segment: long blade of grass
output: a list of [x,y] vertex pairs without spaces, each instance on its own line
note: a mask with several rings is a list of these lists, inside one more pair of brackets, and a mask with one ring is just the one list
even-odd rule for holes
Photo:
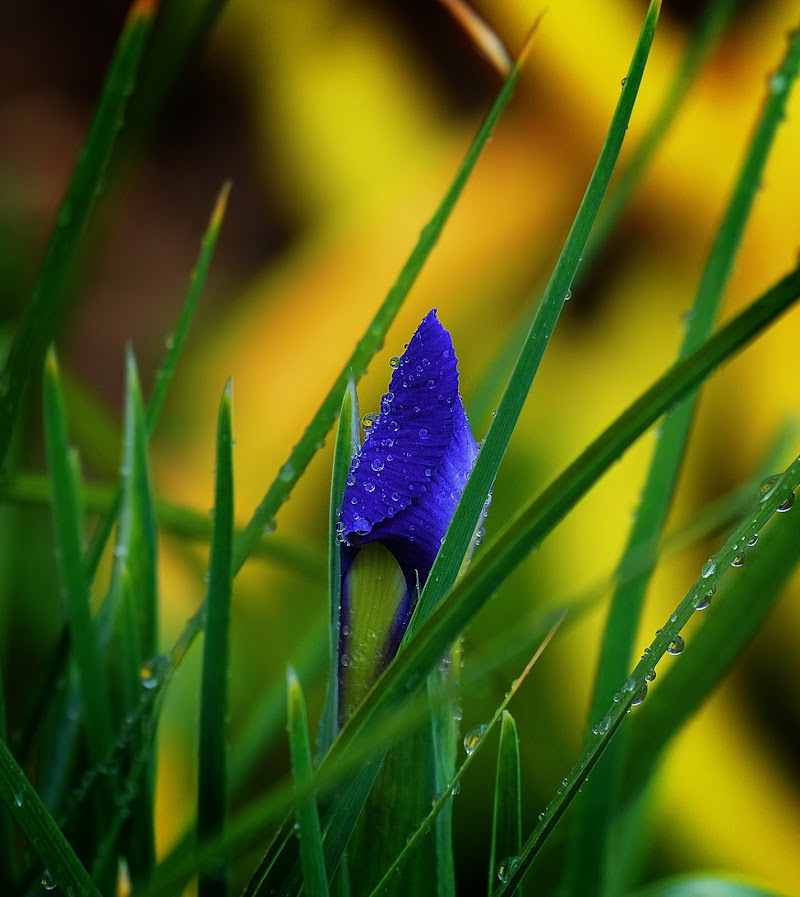
[[57,886],[67,894],[79,894],[83,897],[100,897],[100,893],[69,843],[11,753],[5,741],[0,739],[0,793],[13,818],[24,833],[33,849],[43,864],[42,881],[51,887]]
[[496,889],[498,879],[502,882],[507,878],[517,861],[522,845],[521,797],[519,743],[515,721],[509,712],[504,709],[501,725],[495,784],[492,837],[490,851],[488,893],[490,897]]
[[[217,457],[213,533],[211,545],[207,610],[208,614],[203,654],[198,761],[198,792],[197,835],[200,840],[222,830],[226,820],[227,788],[227,771],[229,632],[232,576],[233,494],[231,407],[231,381],[227,382],[220,405],[217,434]],[[198,894],[202,897],[224,897],[227,892],[227,867],[222,863],[218,868],[204,872],[198,880]]]
[[[231,183],[226,182],[219,193],[207,227],[202,239],[197,262],[192,274],[188,290],[174,333],[166,342],[166,351],[156,375],[154,385],[146,409],[146,425],[148,436],[153,433],[184,345],[207,277],[227,206]],[[122,500],[122,485],[120,485],[112,502],[97,525],[86,556],[86,565],[90,581],[94,578],[99,563],[118,516]]]
[[406,644],[455,582],[464,558],[467,554],[489,493],[545,351],[557,322],[620,151],[654,36],[661,3],[651,1],[603,147],[579,208],[516,365],[512,373],[475,465],[421,595],[405,639]]
[[[310,897],[328,897],[328,887],[320,824],[315,795],[311,795],[297,801],[296,816],[299,829],[300,851],[303,873],[303,890]],[[313,768],[305,703],[299,680],[290,667],[287,673],[289,736],[291,760],[294,780],[298,786],[306,785],[313,778]]]
[[629,677],[619,684],[619,691],[614,695],[606,712],[592,727],[592,736],[553,799],[544,810],[539,822],[525,843],[518,864],[497,893],[497,897],[513,894],[547,839],[563,816],[620,726],[628,710],[643,701],[647,693],[647,683],[665,653],[680,653],[683,644],[679,633],[697,609],[705,605],[724,572],[737,565],[743,549],[753,534],[761,531],[766,523],[780,510],[790,507],[794,500],[794,492],[800,485],[800,455],[782,475],[774,477],[760,492],[758,503],[733,532],[722,547],[704,566],[699,577],[645,651]]
[[136,81],[139,65],[155,11],[155,0],[134,0],[112,60],[95,113],[65,196],[62,202],[36,285],[0,379],[0,467],[4,466],[7,453],[25,392],[32,377],[41,371],[47,346],[51,341],[75,258],[108,164],[115,140],[122,124],[128,99]]
[[[198,511],[154,496],[154,506],[160,531],[187,540],[210,543],[212,532],[212,523],[207,512]],[[320,561],[319,552],[291,544],[271,535],[260,539],[253,551],[253,555],[272,561],[304,577],[318,580],[324,575],[324,564]],[[52,485],[49,477],[38,474],[16,473],[9,477],[0,479],[0,503],[34,506],[50,506],[53,500]],[[116,499],[117,489],[97,483],[84,483],[82,490],[86,511],[91,514],[107,515]]]
[[326,753],[334,739],[338,728],[339,699],[338,690],[338,666],[341,599],[341,552],[339,542],[339,513],[351,463],[360,446],[360,423],[358,399],[354,382],[351,377],[344,392],[335,446],[332,473],[329,518],[328,570],[329,604],[329,668],[326,698],[321,721],[318,749],[319,757]]
[[71,654],[75,662],[85,711],[84,722],[90,755],[94,762],[99,762],[109,750],[112,740],[110,700],[90,608],[89,587],[82,559],[82,541],[83,523],[79,498],[79,485],[70,462],[71,449],[68,436],[66,416],[55,354],[50,350],[45,365],[43,389],[47,456],[52,482],[53,507],[59,563],[70,634]]
[[[800,69],[800,31],[790,39],[784,59],[770,83],[768,94],[725,213],[700,280],[679,357],[684,358],[707,338],[719,309],[723,291],[729,277],[778,127],[783,119],[789,90]],[[626,752],[625,739],[617,739],[607,752],[586,788],[573,826],[566,872],[566,897],[591,897],[604,891],[606,869],[614,867],[612,825]],[[657,441],[635,519],[619,566],[625,570],[647,545],[655,544],[661,537],[677,485],[697,402],[696,394],[683,401],[666,416]],[[634,577],[625,577],[613,595],[603,639],[589,720],[597,719],[629,665],[644,598],[655,564],[655,558]],[[781,86],[780,91],[773,88],[774,82]]]
[[732,664],[752,638],[780,597],[787,582],[800,561],[800,517],[796,509],[782,519],[777,520],[760,534],[757,547],[746,547],[747,563],[722,595],[715,598],[702,627],[692,634],[691,642],[680,659],[659,682],[659,686],[643,707],[630,737],[630,747],[622,783],[622,796],[627,802],[646,785],[660,758],[672,739],[720,682]]
[[[723,34],[732,15],[741,0],[715,0],[706,6],[697,25],[693,30],[670,85],[652,123],[634,148],[626,165],[620,169],[605,198],[585,247],[581,263],[573,279],[572,291],[577,294],[580,285],[592,271],[595,261],[604,248],[659,148],[696,77]],[[493,363],[487,367],[469,401],[471,419],[481,421],[488,419],[489,412],[496,402],[530,327],[530,316],[526,314],[503,343]]]

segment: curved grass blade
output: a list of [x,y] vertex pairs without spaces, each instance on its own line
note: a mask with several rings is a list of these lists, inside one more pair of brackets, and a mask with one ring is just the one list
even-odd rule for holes
[[[188,540],[211,543],[212,523],[207,512],[202,512],[154,497],[154,506],[160,531]],[[307,578],[318,579],[324,575],[324,565],[320,562],[319,553],[277,539],[273,536],[264,537],[258,542],[252,555],[270,560]],[[34,506],[48,506],[52,504],[52,485],[49,477],[38,474],[16,473],[8,478],[0,478],[0,503]],[[118,490],[96,483],[83,483],[82,492],[87,512],[91,514],[108,514]]]
[[100,893],[63,834],[11,753],[5,741],[0,739],[0,794],[13,818],[24,833],[43,865],[42,881],[59,887],[67,894],[79,894],[83,897],[100,897]]
[[[706,6],[685,49],[672,82],[652,123],[634,148],[626,165],[620,169],[604,200],[584,250],[582,260],[573,280],[573,293],[583,283],[606,244],[661,144],[695,79],[724,32],[736,7],[742,0],[714,0]],[[528,315],[514,328],[502,345],[493,363],[488,366],[472,395],[469,405],[472,419],[479,421],[487,420],[530,327]]]
[[800,518],[794,510],[761,533],[757,547],[747,547],[747,561],[745,567],[732,581],[721,598],[715,598],[703,626],[694,633],[686,651],[660,682],[659,687],[642,708],[637,725],[630,735],[630,748],[622,781],[622,797],[628,802],[646,785],[665,748],[720,682],[734,661],[752,638],[780,597],[787,582],[799,563]]
[[521,797],[519,743],[515,721],[508,711],[504,710],[502,715],[495,785],[492,837],[490,852],[488,894],[493,895],[498,881],[503,882],[508,876],[516,863],[522,847]]
[[320,728],[318,755],[322,756],[326,753],[334,739],[338,728],[339,699],[338,694],[338,665],[341,593],[340,551],[338,525],[342,499],[351,463],[360,446],[360,422],[358,398],[352,376],[344,391],[335,446],[332,473],[329,519],[328,570],[329,602],[329,668],[326,698]]
[[79,496],[79,484],[70,460],[72,449],[69,443],[66,417],[55,355],[51,348],[46,360],[43,385],[47,457],[53,485],[52,494],[57,546],[70,635],[71,654],[76,665],[80,690],[85,710],[84,723],[91,759],[98,763],[109,750],[112,740],[110,701],[89,603],[89,586],[82,560],[82,540],[83,524]]
[[485,503],[559,316],[620,151],[654,36],[661,2],[651,2],[632,58],[628,73],[601,152],[581,203],[539,307],[518,361],[512,373],[474,467],[423,590],[405,639],[406,644],[453,585],[468,551]]
[[[311,795],[297,801],[296,816],[299,827],[300,852],[303,872],[303,890],[310,897],[328,897],[328,887],[320,824],[315,795]],[[294,780],[298,786],[306,785],[312,781],[313,769],[305,703],[299,680],[293,670],[289,667],[287,674],[289,735],[291,760]]]
[[[679,358],[684,358],[710,334],[764,170],[778,128],[784,117],[789,90],[800,69],[800,31],[791,36],[784,59],[773,79],[723,219],[707,259],[693,303]],[[612,853],[612,820],[615,814],[626,750],[625,739],[620,738],[610,747],[586,788],[572,829],[566,875],[565,897],[592,897],[603,892],[606,870],[618,867]],[[666,415],[657,441],[635,519],[619,566],[625,570],[644,547],[659,542],[677,486],[697,402],[696,393]],[[609,702],[615,686],[628,668],[644,598],[655,564],[655,559],[635,576],[625,579],[613,595],[603,639],[589,720],[596,719]],[[782,87],[780,91],[771,88],[775,78]]]
[[[231,383],[229,379],[224,391],[219,410],[217,436],[217,457],[213,533],[211,545],[207,608],[208,612],[203,655],[198,762],[198,794],[197,833],[199,841],[222,830],[226,820],[227,789],[228,687],[231,589],[232,580],[233,490],[231,408]],[[198,882],[198,894],[202,897],[225,897],[227,890],[227,868],[223,864],[202,874]]]
[[[203,236],[197,263],[192,274],[189,287],[175,331],[166,343],[166,353],[156,374],[154,386],[146,410],[146,428],[149,436],[153,433],[182,350],[185,343],[210,266],[225,213],[230,189],[230,182],[226,182],[219,193],[206,230]],[[120,486],[111,504],[97,525],[86,558],[86,565],[90,581],[94,578],[98,565],[119,513],[122,500],[122,486]]]
[[66,286],[118,133],[122,124],[128,99],[136,80],[143,49],[149,34],[155,10],[155,0],[136,0],[132,6],[115,51],[92,122],[61,206],[32,297],[16,335],[0,381],[0,466],[4,466],[6,456],[25,392],[32,377],[41,370],[47,345],[52,341]]
[[594,724],[591,738],[554,798],[547,806],[521,852],[519,862],[497,893],[497,897],[513,893],[541,848],[576,796],[631,707],[644,701],[647,691],[647,683],[656,666],[669,649],[671,653],[683,646],[678,634],[697,609],[705,606],[723,573],[735,563],[753,533],[760,532],[767,521],[783,508],[790,507],[794,500],[794,492],[800,485],[800,455],[782,475],[771,478],[768,487],[764,484],[758,503],[733,532],[722,547],[704,566],[700,576],[647,648],[631,674],[619,687],[605,715]]
[[740,882],[711,876],[681,876],[654,883],[630,893],[627,897],[696,897],[702,893],[702,897],[783,897],[776,892]]
[[711,372],[800,297],[800,269],[798,267],[745,309],[686,359],[673,367],[642,395],[538,496],[525,505],[472,563],[466,572],[383,674],[344,728],[329,754],[331,762],[338,761],[353,739],[368,728],[380,712],[413,692],[454,640],[461,634],[511,571],[543,540],[599,478],[652,423],[700,384]]

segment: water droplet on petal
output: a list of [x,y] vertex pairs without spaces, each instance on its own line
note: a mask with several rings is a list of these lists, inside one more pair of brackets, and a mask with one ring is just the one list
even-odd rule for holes
[[378,472],[384,469],[384,461],[380,458],[375,458],[372,462],[371,466],[374,471]]
[[372,493],[375,489],[375,484],[371,481],[367,480],[364,484],[364,488],[367,493]]
[[419,429],[419,433],[418,434],[420,439],[425,440],[429,438],[430,434],[430,430],[424,427]]
[[370,532],[371,527],[366,518],[358,516],[354,519],[353,525],[354,531],[359,535],[364,535]]
[[394,368],[398,368],[400,365],[400,358],[397,356],[392,356],[389,361],[390,367]]
[[375,412],[371,412],[365,414],[362,419],[362,424],[365,429],[370,429],[379,418],[380,414]]
[[667,650],[670,655],[680,655],[684,649],[685,645],[684,639],[680,635],[676,635],[668,646]]
[[514,855],[503,859],[498,866],[497,875],[498,879],[504,883],[508,881],[518,866],[520,861],[519,856]]
[[464,737],[463,743],[465,751],[468,755],[473,753],[483,735],[486,731],[488,727],[486,724],[481,724],[468,732]]
[[436,385],[435,381],[433,379],[429,379],[427,382],[427,388],[430,389],[434,389]]
[[351,486],[355,485],[356,479],[354,474],[350,473],[347,477],[346,481],[346,485]]

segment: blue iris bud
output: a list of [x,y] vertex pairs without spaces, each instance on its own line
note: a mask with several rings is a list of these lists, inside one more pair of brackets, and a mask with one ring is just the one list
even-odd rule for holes
[[423,320],[400,358],[393,361],[394,373],[377,415],[371,415],[366,437],[349,470],[339,521],[342,581],[339,647],[339,724],[344,722],[398,651],[420,591],[424,586],[478,452],[458,390],[457,361],[450,336],[432,310]]

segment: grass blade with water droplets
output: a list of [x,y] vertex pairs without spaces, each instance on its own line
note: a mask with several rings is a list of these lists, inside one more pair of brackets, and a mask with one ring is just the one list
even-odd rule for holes
[[517,861],[522,845],[521,796],[519,742],[515,721],[509,712],[504,709],[502,718],[496,771],[492,835],[489,868],[489,896],[496,890],[498,881],[503,882],[510,874]]

